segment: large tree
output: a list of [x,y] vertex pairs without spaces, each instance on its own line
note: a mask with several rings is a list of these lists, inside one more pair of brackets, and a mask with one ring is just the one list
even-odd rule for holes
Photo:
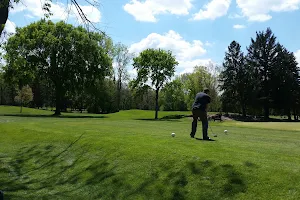
[[255,70],[254,78],[256,76],[256,81],[258,92],[258,97],[260,102],[263,106],[265,119],[268,119],[270,114],[271,96],[271,82],[272,70],[275,65],[277,53],[276,48],[277,43],[276,42],[276,38],[270,28],[267,28],[266,32],[262,31],[256,33],[256,39],[251,38],[251,45],[247,48],[248,52],[247,57],[247,61]]
[[240,44],[234,41],[229,45],[228,50],[225,54],[223,65],[223,71],[221,72],[220,79],[221,83],[220,87],[223,92],[222,98],[224,102],[228,102],[228,104],[235,104],[237,101],[241,109],[244,117],[246,116],[246,108],[249,97],[252,92],[253,88],[249,87],[251,80],[252,76],[251,67],[245,62],[245,58],[241,49]]
[[292,52],[289,52],[286,48],[279,44],[278,44],[276,48],[277,56],[275,64],[272,70],[272,77],[271,81],[272,83],[271,94],[272,92],[273,105],[276,109],[283,110],[288,117],[289,120],[291,120],[291,111],[296,112],[296,106],[298,101],[299,81],[299,68],[298,70],[296,59]]
[[119,43],[117,43],[114,47],[114,60],[116,65],[115,68],[115,73],[117,81],[117,103],[118,109],[121,109],[121,101],[122,87],[124,80],[128,79],[127,66],[132,59],[133,58],[133,54],[129,52],[128,48],[126,45]]
[[[81,27],[76,28],[63,22],[59,22],[55,24],[50,21],[42,20],[31,24],[23,28],[17,28],[15,35],[10,38],[5,46],[7,65],[5,69],[8,72],[12,71],[12,74],[28,74],[42,77],[52,83],[55,89],[56,110],[55,114],[59,116],[61,109],[62,101],[67,91],[75,92],[83,82],[82,80],[89,80],[90,85],[94,80],[103,78],[112,70],[112,60],[109,54],[109,49],[106,45],[111,43],[109,38],[102,34],[94,33],[89,33]],[[17,77],[13,75],[12,77]]]
[[159,91],[168,80],[173,76],[175,72],[175,67],[179,64],[176,60],[175,56],[173,56],[171,51],[167,51],[162,49],[146,49],[140,53],[140,55],[134,58],[134,62],[133,66],[137,71],[137,77],[135,81],[135,85],[140,87],[148,83],[149,78],[152,85],[155,89],[156,96],[155,99],[156,104],[155,115],[155,119],[159,118],[158,117],[158,113],[159,107],[158,101],[159,95]]

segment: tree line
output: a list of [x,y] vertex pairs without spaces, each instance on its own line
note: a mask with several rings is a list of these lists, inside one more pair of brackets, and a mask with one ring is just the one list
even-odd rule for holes
[[[159,110],[189,110],[196,93],[206,87],[210,87],[217,100],[217,77],[213,75],[204,67],[196,66],[193,73],[188,73],[174,77],[175,69],[178,64],[172,52],[160,49],[147,49],[136,55],[129,52],[128,47],[120,43],[114,44],[111,38],[104,33],[90,32],[82,27],[75,27],[62,21],[55,23],[51,21],[40,20],[22,28],[17,28],[15,34],[9,38],[3,46],[5,64],[1,67],[0,78],[0,104],[27,106],[39,108],[49,108],[54,110],[56,115],[69,109],[81,112],[86,111],[90,113],[110,113],[128,109],[141,109],[156,110],[155,119]],[[126,68],[132,62],[133,67],[137,72],[137,77],[131,79]],[[211,109],[217,110],[221,102],[215,101],[216,106]]]
[[246,53],[242,52],[240,44],[235,41],[231,42],[225,55],[223,65],[223,69],[220,75],[220,88],[222,92],[221,98],[222,104],[222,110],[226,112],[240,112],[244,117],[248,114],[255,115],[263,115],[265,119],[269,119],[270,114],[277,115],[286,115],[291,120],[292,113],[297,121],[300,108],[300,94],[299,69],[294,54],[286,49],[283,45],[279,43],[271,29],[268,27],[266,31],[256,32],[256,38],[251,38],[251,42],[247,49]]
[[[193,72],[175,76],[175,70],[178,63],[171,51],[159,49],[146,49],[137,55],[130,53],[126,45],[119,43],[114,43],[111,38],[102,32],[88,31],[81,26],[75,27],[62,21],[55,23],[51,21],[40,20],[22,28],[17,28],[15,34],[9,38],[3,46],[5,63],[0,69],[0,104],[25,106],[55,110],[56,115],[69,110],[81,112],[86,111],[90,113],[112,113],[120,110],[135,109],[155,110],[155,118],[158,118],[158,110],[175,111],[183,111],[190,110],[196,94],[206,88],[210,89],[213,102],[209,105],[209,111],[241,113],[245,117],[249,115],[263,115],[267,119],[271,114],[278,115],[287,115],[290,120],[292,115],[298,120],[300,87],[299,80],[299,72],[295,56],[279,43],[270,29],[256,33],[256,38],[252,38],[246,53],[242,52],[240,44],[234,40],[229,46],[220,72],[212,72],[205,66],[195,66]],[[127,69],[130,64],[138,72],[136,77],[130,78]]]

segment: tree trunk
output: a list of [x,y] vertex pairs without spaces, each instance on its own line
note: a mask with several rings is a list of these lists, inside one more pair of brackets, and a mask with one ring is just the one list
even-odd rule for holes
[[117,98],[117,106],[118,112],[120,110],[120,106],[121,96],[121,92],[122,82],[121,77],[119,77],[117,89],[118,94],[116,95],[118,95]]
[[264,117],[267,121],[269,118],[269,104],[268,99],[264,104]]
[[243,118],[246,118],[246,107],[243,103],[242,108],[242,114]]
[[81,95],[80,100],[80,113],[84,112],[83,111],[83,97]]
[[3,31],[8,18],[9,8],[9,0],[0,0],[0,37]]
[[22,112],[23,103],[21,101],[20,112],[21,114]]
[[1,105],[5,104],[3,102],[3,87],[1,84],[0,89],[0,105]]
[[56,108],[54,116],[55,115],[61,115],[61,94],[60,90],[61,91],[59,87],[60,86],[56,86]]
[[291,121],[292,120],[290,108],[289,107],[286,111],[287,116],[289,121]]
[[159,108],[158,101],[159,89],[156,89],[156,104],[155,115],[155,119],[158,119],[158,112]]

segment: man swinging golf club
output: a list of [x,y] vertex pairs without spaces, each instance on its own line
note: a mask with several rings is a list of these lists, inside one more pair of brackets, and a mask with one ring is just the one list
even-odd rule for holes
[[192,106],[193,121],[192,124],[192,130],[190,134],[191,138],[194,138],[197,128],[197,123],[199,117],[202,122],[203,140],[210,140],[210,138],[208,136],[208,127],[207,110],[207,106],[211,101],[211,99],[209,95],[209,89],[204,89],[204,91],[196,94],[195,100]]

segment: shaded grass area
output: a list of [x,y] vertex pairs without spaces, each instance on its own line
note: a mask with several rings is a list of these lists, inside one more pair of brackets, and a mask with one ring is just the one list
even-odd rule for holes
[[288,120],[287,118],[283,118],[278,116],[270,116],[269,119],[266,119],[262,116],[249,116],[243,117],[242,115],[236,114],[229,114],[227,117],[236,121],[247,122],[300,122],[299,120]]
[[[73,198],[98,199],[134,199],[139,198],[164,199],[187,199],[185,198],[214,199],[220,197],[231,197],[239,193],[247,191],[247,186],[243,174],[230,164],[220,165],[211,161],[192,160],[175,169],[171,166],[159,165],[154,169],[148,169],[149,173],[143,172],[118,172],[118,167],[111,159],[104,156],[99,160],[89,161],[84,152],[78,152],[74,154],[68,152],[64,155],[60,154],[61,152],[56,153],[55,146],[47,145],[31,146],[21,148],[15,155],[15,161],[2,156],[1,159],[9,159],[7,163],[10,167],[2,167],[1,171],[12,174],[12,177],[3,176],[1,179],[0,187],[6,192],[6,199],[69,199]],[[193,192],[189,190],[195,187]],[[135,177],[139,173],[140,177]],[[33,169],[28,171],[29,168]]]
[[[152,118],[153,112],[126,111],[109,115],[105,118],[64,118],[0,116],[0,134],[1,138],[0,153],[0,190],[4,190],[6,199],[300,199],[300,141],[299,132],[289,128],[288,124],[278,123],[285,126],[286,130],[270,129],[268,123],[262,123],[262,127],[254,127],[257,123],[227,122],[211,122],[212,129],[219,135],[214,142],[193,139],[189,137],[191,119],[185,117],[175,120],[161,121],[134,120],[138,118]],[[185,113],[166,112],[164,116],[173,115],[185,115]],[[196,134],[196,138],[201,138],[201,129]],[[228,136],[223,133],[224,129],[228,129]],[[176,137],[170,137],[172,132],[176,132]]]

